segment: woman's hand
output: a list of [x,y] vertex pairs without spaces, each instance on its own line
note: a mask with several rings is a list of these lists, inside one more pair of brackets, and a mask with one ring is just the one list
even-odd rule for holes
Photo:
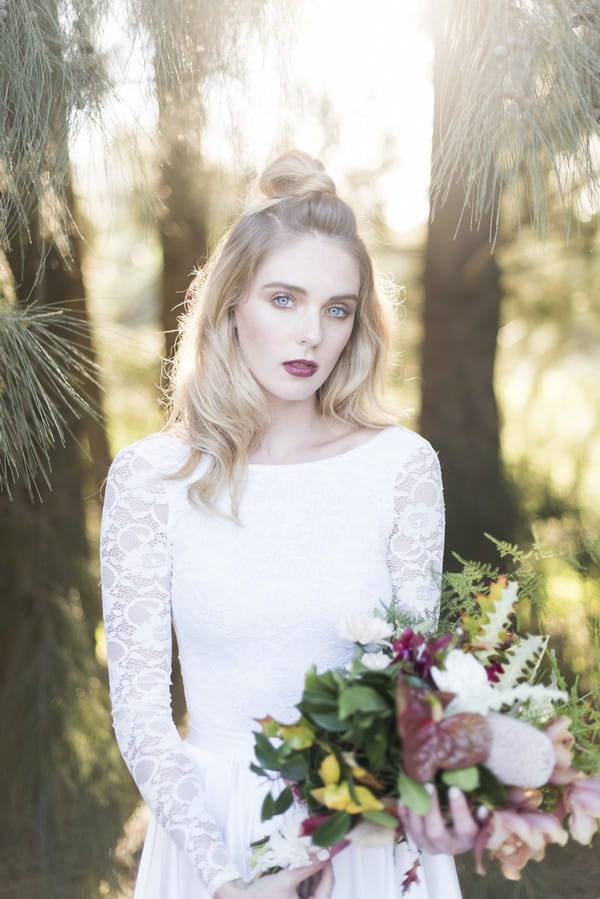
[[400,803],[398,807],[398,814],[406,832],[419,849],[435,854],[445,854],[454,855],[470,850],[473,846],[479,827],[471,813],[463,793],[457,787],[451,787],[448,792],[451,820],[445,820],[440,809],[437,792],[433,786],[431,790],[432,802],[429,812],[424,816],[417,815]]
[[238,881],[224,884],[215,892],[215,899],[236,899],[241,896],[247,899],[298,899],[298,888],[302,882],[312,878],[312,891],[306,895],[306,899],[330,899],[333,890],[334,878],[331,862],[320,862],[310,865],[281,871],[276,874],[264,876],[246,887]]

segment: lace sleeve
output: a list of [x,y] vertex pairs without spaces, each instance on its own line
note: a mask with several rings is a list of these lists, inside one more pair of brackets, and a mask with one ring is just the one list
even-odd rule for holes
[[437,456],[429,444],[424,443],[410,456],[395,480],[393,498],[393,524],[388,546],[387,562],[395,597],[400,609],[415,619],[437,619],[439,613],[440,587],[444,539],[444,504],[440,468]]
[[170,701],[171,653],[170,578],[170,551],[167,535],[168,507],[164,482],[157,477],[154,466],[139,448],[133,447],[118,454],[109,473],[102,521],[101,542],[101,573],[110,685],[115,733],[123,756],[143,796],[161,824],[187,856],[212,895],[222,883],[242,876],[229,862],[226,850],[216,824],[207,811],[203,786],[173,722]]

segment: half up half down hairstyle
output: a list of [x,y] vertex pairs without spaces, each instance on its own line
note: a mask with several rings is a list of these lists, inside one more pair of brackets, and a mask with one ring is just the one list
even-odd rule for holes
[[269,425],[269,408],[261,389],[247,367],[238,349],[233,310],[245,293],[268,253],[311,233],[335,239],[356,260],[360,273],[359,300],[352,334],[329,377],[316,394],[323,416],[359,427],[382,427],[393,422],[381,399],[386,356],[390,338],[390,316],[376,288],[371,258],[358,232],[356,218],[350,207],[337,196],[335,185],[321,162],[300,151],[291,151],[268,165],[258,182],[259,195],[222,238],[204,269],[196,273],[188,293],[188,310],[181,320],[181,331],[170,373],[167,428],[190,446],[190,457],[175,477],[188,477],[203,457],[205,462],[197,479],[188,488],[190,500],[198,506],[237,521],[250,451],[259,443]]

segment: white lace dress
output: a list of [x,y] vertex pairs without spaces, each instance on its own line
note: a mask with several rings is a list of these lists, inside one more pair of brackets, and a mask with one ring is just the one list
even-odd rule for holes
[[[323,460],[287,465],[250,465],[241,511],[242,526],[196,509],[186,499],[187,481],[168,478],[188,456],[186,446],[168,434],[153,434],[122,451],[115,459],[108,477],[101,537],[102,584],[114,725],[121,751],[152,814],[137,881],[135,899],[209,899],[224,881],[250,877],[248,845],[265,833],[259,817],[265,784],[248,769],[252,758],[254,719],[268,714],[293,721],[307,668],[314,662],[320,670],[348,663],[354,647],[336,635],[339,617],[369,612],[394,592],[407,610],[423,618],[437,615],[443,534],[443,498],[437,457],[426,441],[402,426],[382,430],[357,448]],[[414,859],[405,844],[394,851],[388,848],[346,849],[335,858],[335,899],[399,899],[401,880]],[[452,858],[424,855],[419,885],[410,888],[409,899],[451,899],[460,895]],[[189,737],[182,741],[173,723],[170,708],[171,620],[177,635],[190,723]]]

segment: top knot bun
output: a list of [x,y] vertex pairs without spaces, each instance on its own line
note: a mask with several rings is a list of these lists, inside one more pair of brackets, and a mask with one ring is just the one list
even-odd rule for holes
[[265,196],[271,199],[276,199],[305,196],[310,193],[322,193],[336,196],[336,190],[334,182],[326,172],[322,162],[301,151],[292,151],[285,154],[267,166],[262,175],[259,183],[260,189]]

